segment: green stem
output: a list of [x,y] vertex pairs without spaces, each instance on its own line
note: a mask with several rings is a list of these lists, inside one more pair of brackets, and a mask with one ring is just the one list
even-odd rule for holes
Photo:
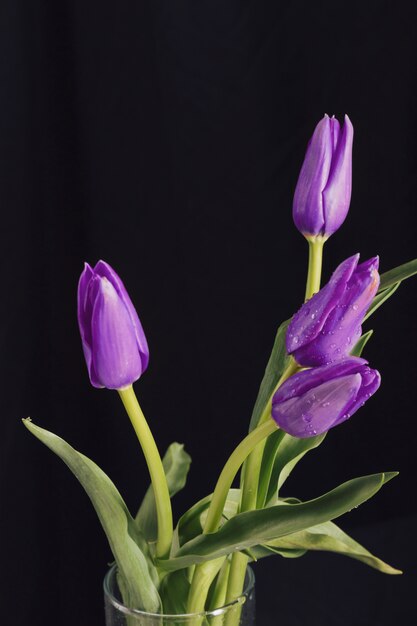
[[[241,595],[243,589],[248,559],[246,555],[240,552],[235,552],[232,557],[225,603],[227,604],[231,602]],[[226,616],[225,626],[235,626],[239,624],[240,612],[236,613],[231,613]]]
[[[263,453],[265,445],[265,440],[255,448],[246,461],[244,469],[244,479],[242,482],[242,495],[240,509],[242,511],[248,511],[256,508],[257,497],[259,478],[259,474],[261,466]],[[272,398],[277,389],[291,376],[298,370],[299,366],[291,356],[289,363],[273,390],[269,399],[259,419],[258,426],[264,423],[271,415],[272,403]]]
[[[203,531],[205,533],[215,532],[219,525],[229,490],[238,471],[245,460],[257,444],[277,429],[277,424],[270,418],[248,434],[240,443],[228,459],[218,479],[210,504]],[[210,585],[221,567],[224,557],[212,561],[208,561],[197,566],[194,573],[188,600],[187,613],[198,613],[204,611],[207,596]]]
[[[214,590],[210,600],[209,610],[215,610],[215,609],[223,606],[226,602],[226,596],[228,580],[229,573],[230,567],[230,560],[226,559],[218,575]],[[220,624],[222,623],[222,619],[220,619]],[[212,621],[215,623],[215,620]]]
[[322,264],[323,248],[324,244],[327,238],[318,236],[316,237],[311,237],[307,238],[309,246],[309,260],[307,281],[306,288],[305,301],[311,298],[313,294],[318,292],[320,288]]
[[[259,481],[259,477],[265,444],[265,439],[257,445],[249,456],[243,468],[241,483],[242,496],[241,494],[240,512],[256,509]],[[247,556],[241,553],[234,553],[232,557],[226,599],[226,603],[232,601],[242,593],[248,559]],[[271,414],[272,398],[278,388],[300,368],[294,359],[290,356],[290,361],[273,390],[269,399],[260,417],[257,429],[265,422]],[[238,617],[232,615],[226,619],[226,626],[234,626],[238,621]]]
[[139,404],[132,386],[117,390],[118,391],[137,436],[146,460],[153,488],[156,506],[158,529],[158,535],[156,545],[156,556],[159,558],[166,558],[169,554],[172,542],[173,530],[173,524],[171,502],[166,477],[158,450],[152,434]]
[[220,475],[215,488],[206,519],[203,532],[208,533],[216,531],[220,522],[225,503],[234,478],[243,463],[248,456],[257,445],[261,441],[277,429],[276,423],[271,419],[269,419],[250,432],[240,443],[229,458]]
[[[219,558],[208,561],[196,566],[193,577],[189,593],[187,605],[187,613],[202,613],[205,609],[206,599],[211,585],[221,568],[225,560],[225,557],[219,557]],[[200,622],[199,617],[195,621],[195,626]]]

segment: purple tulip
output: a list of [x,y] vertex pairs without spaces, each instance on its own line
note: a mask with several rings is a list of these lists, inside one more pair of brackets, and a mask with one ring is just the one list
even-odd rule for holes
[[309,237],[321,236],[327,238],[337,230],[344,221],[349,209],[352,181],[352,157],[353,127],[347,115],[342,130],[337,119],[326,116],[319,122],[308,145],[303,165],[301,169],[294,195],[293,206],[293,217],[296,227],[304,236]]
[[352,350],[362,331],[361,323],[379,287],[378,256],[358,265],[359,255],[357,254],[347,259],[339,265],[326,285],[303,305],[293,317],[287,330],[286,341],[287,352],[293,355],[298,364],[305,366],[315,366],[326,365],[345,358]]
[[78,288],[78,319],[84,353],[92,386],[100,388],[118,389],[128,386],[138,379],[147,368],[149,357],[148,345],[137,313],[121,280],[114,270],[105,261],[99,261],[93,270],[87,262],[80,278]]
[[380,385],[380,377],[379,372],[370,368],[365,360],[360,358],[350,357],[339,363],[301,371],[290,378],[277,390],[272,399],[272,417],[281,429],[291,435],[300,438],[310,437],[321,434],[346,420],[362,406],[369,397],[373,395]]

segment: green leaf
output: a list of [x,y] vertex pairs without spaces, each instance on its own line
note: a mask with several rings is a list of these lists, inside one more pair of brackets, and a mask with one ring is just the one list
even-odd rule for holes
[[160,598],[154,581],[157,580],[157,573],[147,553],[146,543],[135,526],[134,522],[118,490],[106,474],[92,461],[77,451],[62,439],[54,434],[37,426],[29,418],[22,421],[28,430],[63,460],[79,481],[87,493],[96,511],[103,528],[106,534],[122,580],[121,587],[124,592],[123,597],[124,603],[131,607],[136,607],[147,611],[158,612],[160,608]]
[[269,401],[274,389],[283,373],[288,365],[289,358],[286,352],[285,340],[286,330],[291,320],[287,320],[280,325],[278,329],[271,354],[265,370],[264,376],[262,380],[252,414],[250,424],[249,431],[251,431],[256,427],[264,409]]
[[401,571],[392,567],[373,555],[367,550],[343,531],[335,524],[331,521],[324,523],[273,541],[266,547],[272,550],[305,551],[310,550],[335,552],[361,561],[374,568],[386,574],[401,574]]
[[190,588],[190,583],[188,579],[186,569],[181,569],[170,573],[170,574],[163,579],[160,590],[164,613],[174,615],[187,613],[187,601]]
[[[210,502],[211,503],[212,493],[191,507],[187,512],[183,514],[178,523],[176,531],[178,547],[189,541],[202,533],[202,531]],[[226,501],[223,511],[223,516],[222,523],[227,520],[236,515],[240,501],[240,489],[230,489]]]
[[308,451],[314,449],[320,445],[326,436],[326,433],[313,437],[307,438],[297,438],[285,433],[277,449],[266,498],[267,506],[271,501],[275,501],[282,486],[296,465]]
[[250,559],[252,561],[257,561],[263,558],[271,556],[277,555],[281,556],[285,558],[298,558],[306,554],[307,550],[301,549],[290,549],[284,548],[274,547],[270,545],[261,545],[250,548],[250,550],[244,551]]
[[373,333],[373,330],[369,330],[369,331],[363,334],[359,339],[351,352],[352,357],[353,356],[360,357],[367,343],[371,337]]
[[[166,476],[169,492],[171,498],[185,486],[188,473],[191,461],[191,457],[185,452],[183,444],[174,442],[168,448],[164,456],[162,461]],[[144,497],[141,505],[136,516],[135,521],[138,527],[149,542],[156,541],[157,535],[157,517],[154,493],[152,485],[150,485]]]
[[311,527],[337,517],[357,506],[371,497],[381,488],[383,484],[394,477],[397,473],[385,473],[372,475],[354,479],[347,482],[328,493],[314,500],[298,504],[290,504],[241,513],[225,523],[217,532],[198,536],[182,546],[173,558],[159,561],[160,567],[167,570],[174,570],[230,554],[235,551],[241,551],[260,544],[269,544],[279,538]]
[[396,283],[400,282],[416,274],[417,274],[417,259],[415,259],[406,263],[396,267],[382,274],[380,278],[380,284],[379,291],[383,291],[390,287]]
[[369,309],[363,320],[366,321],[381,305],[393,295],[400,285],[402,283],[398,282],[383,291],[381,291],[375,296]]
[[275,460],[281,442],[285,435],[285,432],[279,429],[269,436],[266,441],[263,452],[259,478],[256,509],[264,508],[267,499],[267,495],[270,483]]

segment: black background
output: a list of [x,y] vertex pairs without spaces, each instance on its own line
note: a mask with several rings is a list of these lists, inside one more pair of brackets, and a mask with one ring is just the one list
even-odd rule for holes
[[[355,127],[353,195],[349,217],[325,247],[324,278],[343,259],[360,250],[363,259],[380,253],[382,272],[416,257],[416,109],[416,3],[369,0],[360,2],[126,0],[122,2],[2,0],[0,7],[1,111],[0,115],[1,187],[1,327],[0,548],[1,552],[0,611],[2,622],[19,626],[99,626],[104,623],[101,581],[111,554],[90,502],[65,466],[26,431],[19,420],[26,416],[60,435],[97,462],[111,476],[133,511],[147,486],[146,468],[116,393],[89,386],[76,323],[76,285],[84,261],[108,260],[122,277],[139,312],[151,348],[151,364],[136,389],[161,451],[173,440],[183,441],[194,460],[186,490],[175,498],[176,514],[209,492],[228,455],[245,431],[278,323],[292,315],[303,299],[308,247],[291,222],[292,196],[308,138],[324,112],[340,117],[347,111]],[[371,320],[375,333],[365,355],[384,377],[380,391],[352,420],[331,432],[320,450],[310,453],[289,480],[285,495],[312,498],[356,475],[396,469],[402,474],[371,501],[342,520],[340,524],[379,556],[406,571],[403,577],[388,577],[340,556],[312,554],[298,560],[270,559],[256,565],[259,626],[412,624],[415,616],[416,432],[416,287],[411,278]]]

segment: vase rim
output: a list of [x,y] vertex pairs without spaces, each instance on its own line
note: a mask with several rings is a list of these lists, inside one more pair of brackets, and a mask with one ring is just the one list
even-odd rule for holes
[[234,606],[245,603],[247,597],[253,589],[255,584],[255,576],[252,567],[247,566],[246,571],[245,586],[241,594],[236,598],[230,602],[216,609],[195,613],[170,614],[150,612],[138,609],[132,609],[125,606],[121,601],[116,598],[111,590],[110,582],[115,575],[117,570],[117,564],[113,564],[104,577],[103,586],[105,594],[116,609],[128,616],[146,616],[152,618],[164,618],[164,620],[177,620],[190,621],[198,617],[213,617],[227,613]]

